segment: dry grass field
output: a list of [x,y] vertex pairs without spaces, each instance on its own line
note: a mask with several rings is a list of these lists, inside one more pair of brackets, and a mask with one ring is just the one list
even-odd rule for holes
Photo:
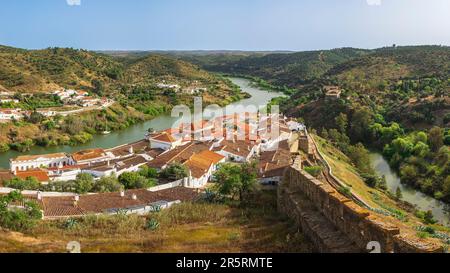
[[[133,216],[91,216],[74,221],[69,225],[69,221],[62,221],[40,222],[35,228],[22,234],[5,231],[0,232],[0,252],[31,252],[35,253],[50,252],[66,252],[67,242],[76,241],[80,243],[82,252],[93,253],[173,253],[182,252],[231,253],[248,252],[252,253],[301,252],[310,252],[310,246],[292,222],[280,215],[276,209],[276,191],[261,191],[250,198],[246,205],[227,204],[191,203],[181,204],[166,210],[143,217]],[[160,226],[155,230],[145,227],[153,218]]]

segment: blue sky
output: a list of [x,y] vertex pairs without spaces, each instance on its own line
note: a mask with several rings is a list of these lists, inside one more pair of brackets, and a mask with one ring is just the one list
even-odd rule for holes
[[[388,45],[437,44],[450,45],[450,1],[446,0],[1,0],[0,5],[0,44],[26,48],[43,48],[51,46],[82,48],[97,50],[113,49],[120,50],[189,50],[193,49],[268,50],[296,50],[325,49],[348,46],[364,48],[374,48]],[[80,5],[69,5],[68,1],[81,1]]]

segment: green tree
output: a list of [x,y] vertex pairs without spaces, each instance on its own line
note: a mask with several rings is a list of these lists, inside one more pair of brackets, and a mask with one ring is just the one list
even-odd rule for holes
[[45,118],[45,116],[41,114],[36,111],[33,111],[30,115],[26,120],[31,123],[36,124],[40,124]]
[[346,134],[348,125],[348,118],[346,114],[342,113],[340,113],[338,117],[335,118],[335,120],[337,127],[341,134]]
[[119,181],[125,188],[126,189],[136,189],[149,188],[156,185],[157,181],[154,179],[149,179],[143,176],[136,172],[128,172],[121,174],[119,177]]
[[396,198],[399,199],[399,200],[403,198],[403,195],[400,187],[397,187],[396,194]]
[[434,216],[431,210],[429,211],[427,211],[424,216],[424,220],[426,224],[434,224],[438,222],[434,219]]
[[443,188],[443,194],[445,198],[446,196],[447,200],[450,200],[450,176],[447,176],[445,180],[444,179]]
[[8,144],[3,142],[0,142],[0,153],[2,153],[6,152],[10,149]]
[[24,180],[18,177],[17,177],[5,182],[4,181],[4,186],[19,190],[36,190],[40,189],[41,185],[39,181],[34,177],[28,177]]
[[437,152],[444,144],[443,142],[444,134],[443,130],[439,127],[433,127],[429,132],[428,137],[430,146],[433,152]]
[[184,178],[189,176],[189,172],[188,168],[184,165],[177,163],[173,163],[166,168],[161,172],[161,176],[172,181],[176,181]]
[[93,192],[107,193],[108,192],[118,192],[124,189],[124,186],[119,182],[117,177],[113,175],[111,176],[103,177],[96,182],[93,187]]
[[257,182],[257,172],[256,163],[246,163],[241,165],[231,164],[224,164],[220,165],[218,170],[214,175],[214,181],[217,183],[216,188],[217,192],[222,195],[231,196],[234,200],[237,196],[240,201],[244,201],[245,195],[252,191],[255,187]]
[[373,124],[374,120],[373,118],[373,114],[369,109],[365,107],[361,107],[361,108],[356,109],[352,116],[350,130],[350,135],[353,140],[362,142],[367,140],[367,137],[370,136],[369,131],[370,133],[369,128],[371,124]]
[[140,167],[139,172],[140,175],[147,178],[158,178],[159,175],[157,170],[146,165],[142,165],[144,166]]
[[94,186],[94,180],[93,176],[87,173],[82,173],[80,174],[79,174],[74,182],[75,191],[80,194],[88,193],[88,192],[92,191],[92,190]]
[[[27,230],[31,228],[35,225],[38,220],[42,218],[42,214],[37,204],[31,201],[25,199],[19,191],[15,191],[8,194],[9,195],[0,196],[0,227],[10,229],[16,231],[23,231]],[[22,202],[23,206],[22,208],[16,207],[10,207],[10,205]]]
[[103,84],[100,80],[96,79],[95,79],[91,81],[93,82],[92,83],[93,91],[94,93],[99,96],[103,96],[104,94],[104,88]]

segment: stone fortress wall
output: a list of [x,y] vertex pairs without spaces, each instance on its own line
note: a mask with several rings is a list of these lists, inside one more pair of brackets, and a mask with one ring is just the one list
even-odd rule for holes
[[285,171],[284,179],[280,184],[278,190],[278,206],[280,211],[292,219],[312,241],[317,251],[322,252],[369,252],[368,245],[372,242],[381,247],[381,253],[438,253],[443,252],[443,248],[431,240],[421,239],[414,234],[401,233],[399,227],[389,221],[362,207],[338,192],[328,184],[316,179],[301,169],[301,160],[299,156],[293,165]]

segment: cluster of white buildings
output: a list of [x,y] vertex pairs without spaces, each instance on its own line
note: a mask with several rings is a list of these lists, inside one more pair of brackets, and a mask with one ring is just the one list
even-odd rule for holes
[[[245,163],[259,158],[261,181],[266,183],[277,182],[283,174],[277,169],[284,168],[290,164],[291,157],[288,142],[292,136],[294,131],[303,130],[304,126],[296,122],[285,118],[257,117],[257,121],[251,122],[252,119],[237,118],[237,115],[219,117],[211,121],[201,121],[194,124],[182,124],[177,128],[148,134],[145,140],[107,150],[101,149],[90,149],[71,154],[62,153],[42,155],[21,156],[10,160],[10,171],[15,175],[22,178],[34,176],[44,183],[55,181],[67,181],[74,180],[79,173],[88,173],[97,178],[113,175],[118,176],[125,172],[135,172],[145,165],[161,171],[175,163],[183,164],[189,171],[189,176],[180,181],[185,188],[202,188],[210,181],[219,164],[226,162]],[[276,135],[272,134],[273,127],[280,131]]]
[[177,84],[168,84],[164,82],[157,84],[157,87],[161,89],[172,90],[178,93],[191,94],[195,94],[202,93],[207,91],[207,88],[199,86],[197,82],[195,82],[189,86],[184,88]]
[[59,97],[64,103],[71,104],[75,104],[84,107],[92,107],[98,105],[102,105],[108,102],[106,98],[97,98],[89,96],[89,93],[85,91],[80,91],[68,89],[66,89],[64,90],[55,91],[53,94]]

